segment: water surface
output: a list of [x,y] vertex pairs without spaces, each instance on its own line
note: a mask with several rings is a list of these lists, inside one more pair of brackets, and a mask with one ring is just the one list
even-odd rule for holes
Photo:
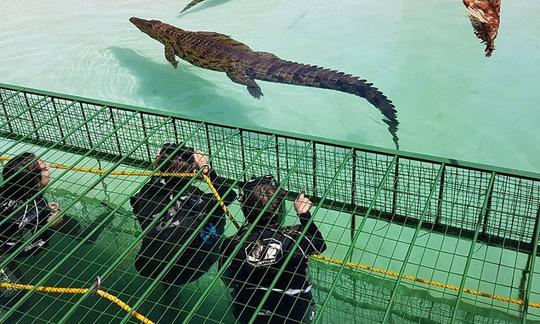
[[393,100],[398,110],[400,145],[403,150],[540,172],[540,156],[537,149],[540,94],[540,48],[538,38],[540,27],[540,2],[533,0],[503,1],[497,49],[490,59],[483,57],[483,46],[475,36],[461,1],[343,0],[338,3],[321,0],[302,0],[294,1],[208,0],[179,16],[180,11],[188,1],[34,1],[4,1],[0,11],[0,82],[16,84],[89,97],[149,107],[241,126],[258,126],[390,148],[393,144],[379,113],[366,101],[344,93],[326,90],[260,82],[264,97],[260,100],[252,98],[243,86],[232,83],[225,74],[199,68],[182,61],[176,71],[165,60],[162,46],[136,29],[128,20],[131,16],[158,19],[186,29],[214,31],[227,34],[257,50],[272,52],[283,58],[340,70],[366,78]]

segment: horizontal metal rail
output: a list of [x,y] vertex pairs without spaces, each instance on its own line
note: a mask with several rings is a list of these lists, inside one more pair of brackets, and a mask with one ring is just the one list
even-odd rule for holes
[[8,84],[0,83],[0,88],[16,91],[20,91],[49,96],[55,98],[73,100],[94,105],[109,106],[119,110],[131,111],[135,111],[150,115],[165,117],[171,117],[186,121],[195,122],[197,123],[202,122],[210,126],[214,126],[223,127],[261,134],[286,138],[302,140],[319,144],[325,144],[343,148],[355,148],[364,152],[386,155],[391,157],[395,156],[412,160],[441,164],[443,163],[448,166],[452,166],[464,169],[489,172],[495,172],[498,174],[533,180],[540,180],[540,173],[517,170],[489,165],[446,158],[398,150],[377,147],[351,142],[335,140],[302,134],[287,132],[261,127],[242,127],[242,125],[235,125],[223,123],[216,123],[212,120],[201,118],[195,119],[191,117],[175,111],[162,112],[154,109],[105,101],[41,90]]

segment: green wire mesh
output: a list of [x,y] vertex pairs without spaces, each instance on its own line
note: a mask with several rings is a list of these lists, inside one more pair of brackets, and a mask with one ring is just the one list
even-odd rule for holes
[[[288,193],[288,224],[297,223],[292,201],[304,187],[314,204],[314,220],[325,237],[328,247],[323,256],[505,297],[532,303],[540,302],[537,260],[540,200],[540,175],[468,163],[268,131],[219,125],[127,106],[0,84],[0,138],[1,155],[13,156],[26,151],[34,152],[47,162],[107,170],[153,170],[156,154],[165,142],[184,142],[209,154],[214,169],[235,187],[252,175],[274,174]],[[90,287],[97,275],[103,277],[103,287],[155,322],[234,323],[228,287],[221,281],[216,265],[201,279],[182,287],[140,277],[132,265],[144,234],[132,212],[129,200],[149,178],[142,176],[133,177],[52,170],[52,183],[45,191],[48,200],[59,202],[64,213],[91,227],[88,231],[75,235],[58,228],[44,253],[19,260],[14,253],[0,258],[0,267],[16,264],[20,282],[38,285],[77,287]],[[540,323],[540,309],[376,273],[340,264],[313,259],[309,262],[318,323]],[[22,322],[64,323],[129,322],[137,321],[114,305],[88,295],[52,295],[31,291],[19,293],[0,314],[0,322],[10,318]],[[229,208],[239,223],[245,220],[236,202]],[[225,235],[233,235],[237,230],[228,221]],[[194,184],[207,191],[203,182],[192,180]]]

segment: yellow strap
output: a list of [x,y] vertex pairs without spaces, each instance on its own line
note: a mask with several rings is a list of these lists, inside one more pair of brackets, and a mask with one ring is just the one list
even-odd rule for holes
[[[117,170],[109,171],[104,169],[70,166],[62,164],[53,163],[49,164],[49,168],[61,169],[66,170],[96,174],[106,174],[110,172],[110,175],[129,176],[151,176],[174,177],[192,177],[196,176],[196,173],[175,173],[159,172],[139,171]],[[218,201],[221,207],[227,216],[233,223],[238,230],[241,227],[227,208],[219,194],[212,183],[209,177],[203,174],[203,178]],[[0,161],[7,161],[12,158],[8,156],[0,156]]]
[[241,228],[240,227],[240,226],[228,209],[217,191],[213,185],[209,177],[205,175],[203,175],[204,179],[208,185],[213,194],[220,204],[221,207],[225,213],[232,222],[237,229]]
[[[91,290],[87,288],[52,287],[48,286],[35,286],[26,284],[14,283],[0,282],[0,288],[4,289],[27,290],[31,290],[35,287],[36,291],[45,293],[76,294],[85,294]],[[132,312],[132,308],[120,299],[119,298],[100,289],[99,289],[94,292],[99,296],[110,301],[118,306],[128,313]],[[132,315],[143,323],[148,324],[153,324],[155,323],[143,315],[135,311],[133,311]]]
[[[459,291],[458,287],[450,284],[428,280],[405,274],[402,275],[398,273],[362,264],[350,262],[345,262],[345,266],[352,268],[364,270],[377,273],[407,280],[433,286],[449,289],[455,291]],[[516,299],[487,293],[467,288],[464,288],[464,292],[468,294],[474,295],[497,300],[519,305],[523,305],[524,301],[520,299]],[[312,255],[311,257],[318,260],[326,262],[340,265],[344,263],[344,260],[318,255]],[[529,303],[529,307],[540,308],[540,303],[533,303]]]

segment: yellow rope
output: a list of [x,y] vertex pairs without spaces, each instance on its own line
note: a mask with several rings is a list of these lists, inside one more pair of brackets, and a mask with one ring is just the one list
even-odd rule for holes
[[[0,288],[6,289],[25,290],[31,290],[35,287],[35,291],[46,293],[80,294],[85,294],[92,290],[88,288],[75,288],[61,287],[39,286],[35,286],[26,284],[14,283],[0,282]],[[98,289],[94,292],[99,296],[110,301],[118,306],[122,309],[127,312],[132,312],[132,308],[120,299],[119,298],[100,289]],[[135,311],[131,314],[140,321],[145,324],[154,324],[154,322],[147,318],[143,315]]]
[[[132,308],[117,297],[106,292],[100,289],[96,290],[96,294],[103,298],[104,298],[114,303],[128,313],[132,311]],[[135,311],[133,311],[132,315],[143,323],[146,324],[154,324],[154,322],[147,318],[143,315]]]
[[[433,286],[444,288],[458,292],[460,288],[450,284],[428,280],[410,275],[402,274],[357,263],[349,262],[340,259],[332,258],[320,255],[313,255],[312,258],[326,262],[340,265],[345,262],[345,266],[356,269],[364,270],[407,280]],[[171,173],[140,171],[115,170],[110,172],[111,175],[138,176],[151,176],[194,177],[196,173]],[[519,305],[523,305],[525,301],[517,299],[486,293],[464,287],[463,292],[469,294],[506,302]],[[238,229],[240,226],[227,208],[208,176],[202,175],[205,181],[216,198],[219,202],[221,207],[229,218]],[[109,171],[101,169],[69,166],[61,164],[49,164],[50,168],[62,169],[80,172],[84,172],[98,174],[105,174]],[[83,288],[66,288],[44,287],[39,287],[35,290],[47,292],[57,292],[53,289],[73,289],[77,290]],[[131,311],[130,307],[122,302],[117,298],[104,292],[101,292],[117,300],[130,309],[128,310],[118,303],[116,304],[127,311]],[[534,303],[530,302],[528,307],[540,308],[540,303]],[[11,157],[4,156],[0,156],[0,161],[7,161]],[[134,311],[133,315],[139,319],[144,317]],[[13,285],[20,285],[17,287],[31,287],[33,286],[18,284],[10,284]],[[115,302],[104,295],[99,295]],[[2,282],[2,287],[6,284]],[[149,321],[144,323],[153,323]]]
[[[68,170],[72,171],[89,173],[96,174],[105,174],[110,172],[110,175],[129,176],[151,176],[174,177],[192,177],[196,176],[196,173],[174,173],[160,172],[138,171],[118,170],[108,171],[103,169],[83,167],[69,166],[62,164],[51,163],[53,164],[49,164],[49,168]],[[219,194],[212,183],[209,177],[203,174],[203,178],[218,201],[222,209],[238,230],[241,227],[227,208]],[[11,157],[5,156],[0,156],[0,161],[7,161],[11,159]]]
[[[455,291],[459,291],[459,287],[450,284],[428,280],[405,274],[402,275],[398,273],[362,264],[350,262],[345,262],[345,266],[356,269],[365,270],[411,281],[433,286],[449,289]],[[501,301],[519,305],[523,305],[524,301],[520,299],[516,299],[487,293],[467,288],[463,288],[463,292],[469,294],[484,297]],[[312,258],[326,262],[340,265],[344,263],[344,260],[318,255],[311,255]],[[532,302],[527,305],[534,308],[540,308],[540,303],[532,303]]]
[[221,207],[225,213],[232,222],[237,229],[241,228],[240,227],[240,226],[228,209],[217,191],[213,185],[209,177],[205,175],[203,175],[204,178],[210,189],[216,198],[219,202]]

